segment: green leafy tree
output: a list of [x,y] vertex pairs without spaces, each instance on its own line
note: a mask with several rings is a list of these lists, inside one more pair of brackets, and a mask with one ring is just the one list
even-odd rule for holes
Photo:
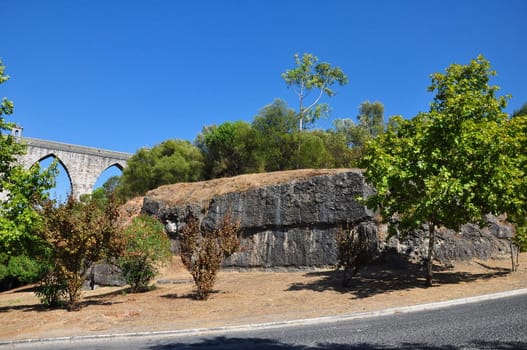
[[[23,279],[25,274],[21,269],[25,266],[29,267],[30,263],[21,263],[42,250],[42,243],[35,232],[41,223],[41,218],[37,208],[46,197],[46,191],[53,187],[57,167],[53,165],[41,172],[37,164],[30,169],[24,169],[16,160],[25,153],[25,146],[19,139],[11,134],[14,123],[6,121],[6,117],[14,112],[14,103],[4,97],[0,104],[0,254],[4,257],[0,263],[0,270],[11,272],[17,271],[17,275]],[[0,59],[0,85],[6,82],[9,78],[5,73],[5,67]],[[26,273],[30,274],[36,270],[32,269]]]
[[59,302],[59,298],[65,295],[68,310],[78,310],[80,307],[79,303],[82,286],[92,265],[104,258],[115,258],[120,255],[123,249],[123,242],[118,220],[118,209],[115,203],[108,203],[104,209],[100,208],[95,200],[90,200],[86,203],[78,202],[70,196],[67,202],[59,205],[54,201],[47,201],[42,208],[44,223],[40,231],[41,236],[48,245],[53,268],[49,272],[42,282],[42,286],[37,290],[37,294],[43,302],[53,304]]
[[163,185],[181,182],[190,182],[202,180],[203,176],[203,157],[199,149],[188,141],[182,140],[167,140],[155,146],[151,149],[143,148],[139,150],[129,159],[121,177],[117,189],[119,196],[126,198],[142,195],[148,191]]
[[110,201],[117,201],[121,198],[118,197],[117,191],[120,180],[120,176],[112,176],[100,187],[95,189],[91,194],[84,194],[80,196],[80,202],[87,203],[92,200],[95,201],[100,209],[104,209]]
[[406,120],[400,117],[394,117],[387,131],[367,144],[362,164],[367,169],[365,173],[366,181],[376,188],[377,193],[367,200],[369,207],[379,207],[384,220],[396,220],[399,229],[403,232],[425,226],[429,233],[429,243],[426,280],[427,286],[431,286],[433,276],[432,267],[436,230],[441,226],[457,230],[463,223],[478,221],[487,213],[512,213],[525,214],[525,168],[521,169],[520,165],[509,168],[508,164],[518,164],[510,157],[518,149],[508,150],[503,135],[507,135],[508,117],[503,111],[507,102],[505,97],[497,97],[498,86],[489,86],[489,78],[495,74],[487,60],[480,56],[466,65],[453,64],[447,68],[445,73],[434,73],[429,91],[436,93],[429,112],[420,114],[411,120]]
[[294,110],[288,107],[287,103],[277,98],[273,103],[262,108],[254,118],[250,128],[252,128],[256,145],[256,156],[258,160],[258,164],[262,164],[262,171],[275,171],[288,170],[293,168],[292,159],[298,147],[293,133],[296,128],[296,114]]
[[385,129],[384,116],[384,106],[379,102],[374,102],[364,101],[359,108],[359,114],[357,118],[358,122],[357,124],[351,119],[347,118],[343,119],[337,119],[333,122],[335,133],[341,137],[345,137],[345,142],[350,150],[348,152],[351,159],[346,163],[353,166],[357,165],[362,155],[365,144],[371,139],[376,137],[382,133]]
[[205,160],[205,174],[207,179],[235,176],[246,173],[258,171],[260,165],[257,163],[255,151],[256,147],[250,124],[243,121],[226,122],[218,126],[205,127],[202,132],[197,138],[195,143],[202,153]]
[[[320,102],[324,95],[331,97],[335,95],[335,91],[331,89],[334,84],[344,85],[348,83],[348,79],[340,67],[332,67],[328,62],[317,62],[320,60],[315,56],[308,53],[304,53],[301,58],[298,54],[294,54],[296,68],[287,70],[281,75],[287,86],[294,89],[295,94],[298,96],[299,108],[297,116],[299,125],[299,130],[302,131],[305,124],[310,124],[322,116],[326,115],[329,111],[329,105]],[[313,90],[316,94],[313,99],[307,100],[308,96]]]
[[365,144],[371,139],[376,137],[382,133],[385,127],[384,118],[384,105],[378,101],[374,102],[364,101],[359,108],[359,114],[357,118],[358,123],[354,123],[352,119],[338,119],[334,121],[334,125],[336,132],[345,136],[349,147],[354,148],[355,158],[360,159]]
[[358,124],[352,126],[348,129],[349,139],[350,143],[357,147],[363,147],[366,142],[372,138],[374,138],[381,134],[384,130],[384,108],[383,104],[377,101],[372,103],[368,101],[364,101],[359,108],[359,114],[357,118]]
[[123,255],[118,259],[118,263],[122,271],[126,282],[130,285],[133,292],[140,292],[150,290],[148,285],[158,272],[158,268],[169,261],[172,255],[170,248],[170,242],[165,232],[162,224],[155,218],[145,215],[141,215],[134,218],[129,226],[124,231],[124,239],[125,249]]
[[265,106],[253,120],[251,124],[256,144],[257,157],[264,171],[275,171],[295,169],[299,167],[310,168],[323,168],[346,167],[352,163],[352,151],[347,147],[345,138],[342,134],[329,131],[315,130],[301,133],[297,133],[296,114],[294,110],[288,107],[284,101],[277,99],[272,104]]
[[326,162],[328,160],[329,156],[327,152],[322,138],[318,134],[311,132],[306,132],[304,133],[298,133],[294,135],[297,140],[298,146],[298,152],[295,153],[292,158],[293,163],[297,169],[308,168],[325,168]]
[[120,182],[121,178],[121,176],[112,176],[105,181],[101,187],[107,197],[110,197],[115,194]]
[[[527,251],[527,214],[525,208],[525,203],[527,203],[527,181],[525,180],[527,171],[527,115],[520,114],[508,120],[505,126],[505,131],[501,133],[499,153],[496,154],[500,167],[507,168],[508,172],[512,173],[516,176],[497,177],[497,181],[507,181],[507,186],[504,186],[503,191],[496,194],[496,200],[502,201],[501,206],[507,208],[503,211],[508,214],[508,220],[512,222],[516,225],[516,234],[513,240],[514,245],[513,249],[516,247],[523,251]],[[517,268],[518,262],[514,257],[514,251],[511,250],[513,269]]]
[[47,265],[42,263],[41,261],[25,254],[21,255],[9,255],[6,253],[0,253],[0,290],[8,290],[26,283],[33,283],[39,281],[45,272]]
[[329,156],[323,164],[323,168],[348,168],[357,166],[357,157],[355,149],[348,147],[347,141],[345,135],[331,130],[326,131],[318,131],[319,136],[322,140],[324,144],[326,154]]

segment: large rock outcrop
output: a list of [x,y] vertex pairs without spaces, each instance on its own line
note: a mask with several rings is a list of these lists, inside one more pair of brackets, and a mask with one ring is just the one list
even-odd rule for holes
[[[361,224],[359,228],[376,233],[376,226],[373,222],[373,213],[355,199],[359,196],[368,196],[373,190],[365,184],[362,174],[357,170],[335,170],[331,171],[307,171],[270,173],[263,175],[247,175],[230,179],[215,180],[216,191],[211,191],[197,199],[194,192],[202,190],[209,183],[202,183],[189,190],[189,184],[165,186],[148,193],[144,199],[143,212],[157,216],[165,223],[171,237],[177,240],[177,236],[189,215],[199,218],[203,226],[210,228],[217,227],[224,216],[230,212],[234,221],[240,221],[243,234],[241,252],[235,254],[225,262],[226,266],[275,268],[280,267],[310,267],[331,265],[336,263],[336,246],[335,235],[340,226]],[[217,190],[230,181],[232,188],[226,191]],[[243,186],[246,181],[256,181],[260,186]],[[242,182],[238,187],[233,184]],[[172,199],[168,193],[174,194]],[[192,200],[185,199],[194,196]]]
[[[144,213],[157,216],[165,223],[168,232],[173,241],[173,249],[177,253],[177,238],[189,215],[200,219],[204,227],[211,228],[217,227],[225,215],[230,213],[234,221],[240,221],[242,232],[242,250],[228,259],[224,265],[235,267],[286,268],[295,267],[299,268],[335,265],[337,256],[336,235],[339,228],[350,225],[377,240],[377,244],[371,247],[373,255],[389,251],[402,254],[415,263],[427,256],[427,226],[403,237],[395,237],[386,242],[386,229],[374,220],[375,213],[368,209],[356,199],[373,193],[373,189],[365,183],[361,171],[348,169],[335,170],[309,170],[247,175],[192,184],[180,184],[164,186],[149,192],[144,199],[142,209]],[[510,253],[508,239],[512,234],[510,227],[489,216],[486,224],[481,227],[473,224],[464,225],[460,232],[441,229],[438,236],[435,254],[439,261],[446,264],[454,260],[464,260],[476,257],[484,259]]]

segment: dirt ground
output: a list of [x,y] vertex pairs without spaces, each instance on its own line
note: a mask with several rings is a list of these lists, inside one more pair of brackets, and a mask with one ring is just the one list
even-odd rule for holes
[[194,287],[190,277],[177,258],[159,277],[154,290],[141,294],[132,294],[124,287],[103,287],[83,292],[83,308],[77,312],[71,312],[61,309],[49,309],[41,305],[29,287],[0,293],[0,340],[123,333],[145,331],[155,331],[211,327],[307,318],[379,310],[395,307],[441,301],[516,289],[527,288],[527,252],[520,256],[520,270],[510,274],[510,259],[458,263],[453,269],[438,269],[435,274],[436,286],[424,289],[423,273],[416,266],[400,266],[396,268],[378,265],[369,267],[358,274],[350,288],[341,288],[340,275],[329,269],[290,272],[240,271],[223,271],[219,274],[215,291],[207,301],[198,301],[193,298]]

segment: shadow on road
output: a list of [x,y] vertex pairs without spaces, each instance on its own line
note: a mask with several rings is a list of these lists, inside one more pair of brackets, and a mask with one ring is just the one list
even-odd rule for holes
[[[344,287],[342,281],[342,271],[330,271],[332,270],[310,272],[306,273],[306,277],[318,277],[317,281],[308,283],[293,283],[286,291],[310,290],[320,292],[328,290],[336,291],[342,293],[352,293],[355,299],[360,299],[387,292],[407,290],[418,288],[426,288],[425,283],[425,272],[423,266],[404,261],[398,261],[396,265],[389,262],[380,262],[372,264],[360,270],[353,278],[349,286]],[[506,275],[510,272],[508,269],[489,269],[489,272],[481,273],[454,272],[447,269],[436,266],[433,270],[439,270],[434,272],[434,283],[441,285],[456,284],[464,282],[494,278]]]
[[265,349],[274,350],[357,350],[361,349],[366,350],[379,350],[392,349],[415,350],[452,350],[466,348],[504,350],[527,349],[527,343],[523,342],[494,342],[474,341],[461,347],[450,345],[441,345],[437,346],[419,343],[402,343],[390,345],[374,344],[363,343],[353,344],[321,343],[310,346],[304,345],[295,345],[283,343],[269,339],[257,338],[230,338],[222,336],[210,339],[205,339],[197,343],[176,343],[178,342],[152,346],[147,349],[154,350],[187,349],[242,349],[261,350]]

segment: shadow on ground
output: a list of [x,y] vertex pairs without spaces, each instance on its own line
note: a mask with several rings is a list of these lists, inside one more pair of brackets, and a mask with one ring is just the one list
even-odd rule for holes
[[[388,292],[407,290],[418,288],[426,288],[425,283],[425,270],[423,266],[411,263],[407,261],[399,260],[396,263],[383,261],[374,263],[362,269],[354,276],[349,285],[345,287],[342,282],[343,271],[330,270],[310,272],[306,273],[306,277],[317,277],[316,281],[309,283],[294,283],[285,291],[311,290],[321,292],[328,290],[332,290],[342,293],[350,293],[354,295],[354,299],[360,299]],[[468,282],[493,278],[504,276],[510,273],[510,269],[493,268],[480,264],[484,267],[488,268],[488,272],[475,274],[464,272],[455,272],[439,266],[434,266],[434,284],[439,285],[457,284],[463,282]]]
[[230,338],[223,336],[204,340],[197,343],[177,343],[177,342],[151,346],[147,349],[154,350],[187,349],[246,349],[261,350],[265,349],[276,350],[356,350],[360,349],[369,350],[401,349],[406,350],[450,350],[467,348],[486,349],[503,350],[526,349],[527,343],[523,342],[496,342],[474,341],[461,347],[450,345],[431,345],[419,343],[402,343],[390,345],[362,343],[353,344],[321,343],[311,346],[287,344],[270,339],[256,338]]
[[[83,308],[96,305],[108,305],[119,304],[123,302],[112,301],[113,297],[125,293],[129,292],[129,289],[124,289],[122,290],[114,291],[107,293],[97,295],[93,296],[89,296],[83,297],[79,303],[80,307],[77,311],[81,311]],[[35,311],[39,312],[43,312],[60,309],[66,309],[65,304],[53,306],[49,306],[42,304],[32,304],[28,305],[12,305],[4,306],[0,307],[0,314],[6,312],[20,310],[18,311],[28,312]]]

